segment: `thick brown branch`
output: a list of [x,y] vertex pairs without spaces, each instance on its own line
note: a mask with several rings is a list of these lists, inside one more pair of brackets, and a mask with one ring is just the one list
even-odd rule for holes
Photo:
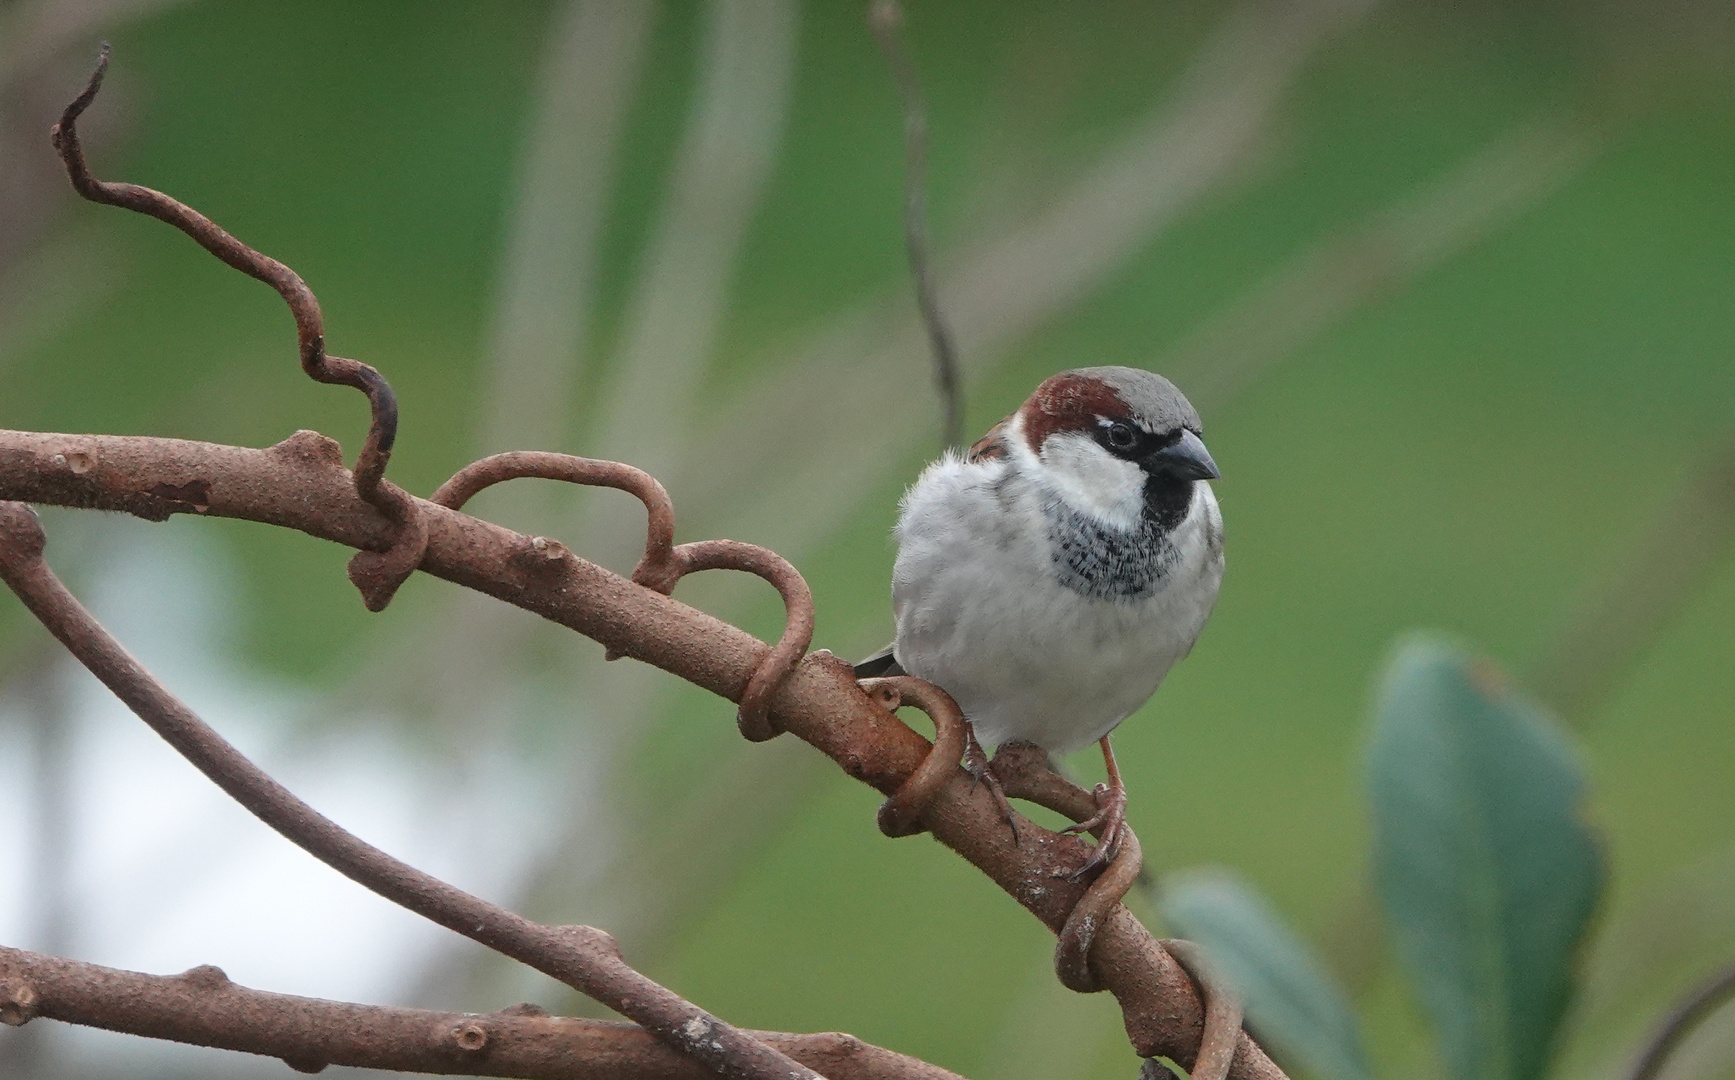
[[[634,1024],[547,1016],[534,1006],[518,1006],[490,1014],[461,1014],[338,1002],[263,992],[231,983],[220,969],[204,965],[177,976],[153,976],[0,947],[0,1020],[16,1026],[38,1016],[135,1035],[275,1057],[303,1071],[327,1064],[421,1073],[532,1078],[536,1080],[703,1080],[712,1074]],[[831,1080],[963,1080],[951,1071],[836,1033],[801,1035],[755,1031],[751,1035]]]
[[[379,551],[391,543],[391,524],[356,495],[334,442],[305,431],[266,451],[141,437],[54,435],[0,431],[0,498],[125,511],[154,519],[192,511],[289,527],[350,546]],[[532,539],[431,503],[421,503],[429,543],[420,569],[567,625],[619,654],[643,660],[737,702],[770,649],[741,630],[561,550],[553,560]],[[895,792],[926,756],[930,744],[858,689],[849,666],[822,652],[808,656],[770,700],[773,722],[831,756],[847,773],[889,795]],[[1021,821],[1022,844],[1015,847],[990,795],[959,770],[937,792],[925,818],[934,835],[989,876],[1054,931],[1062,927],[1087,887],[1064,878],[1089,856],[1086,844]],[[1198,1050],[1205,1015],[1191,979],[1125,907],[1115,906],[1099,922],[1088,963],[1097,983],[1118,997],[1132,1045],[1141,1056],[1166,1056],[1188,1065]],[[1243,1035],[1229,1075],[1240,1080],[1283,1076],[1258,1047]]]
[[746,1080],[822,1080],[816,1074],[685,1000],[627,965],[610,935],[587,926],[543,926],[459,889],[364,842],[309,806],[235,749],[162,685],[96,621],[49,569],[42,557],[45,539],[33,509],[24,503],[0,501],[0,577],[76,658],[176,750],[237,802],[292,842],[361,885],[426,918],[549,975],[607,1005],[721,1075]]

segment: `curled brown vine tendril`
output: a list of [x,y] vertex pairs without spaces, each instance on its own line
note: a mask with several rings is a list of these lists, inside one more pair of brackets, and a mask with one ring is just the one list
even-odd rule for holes
[[752,741],[764,741],[780,733],[769,717],[769,701],[779,686],[795,670],[810,645],[814,629],[812,593],[800,573],[786,560],[765,548],[729,540],[708,540],[673,547],[674,517],[673,505],[661,483],[643,471],[621,463],[554,453],[521,451],[495,455],[468,465],[439,488],[429,500],[456,511],[483,488],[512,479],[529,477],[559,480],[586,486],[605,486],[629,492],[639,498],[647,509],[647,537],[645,551],[631,578],[635,583],[668,596],[686,574],[709,569],[735,569],[760,576],[776,587],[785,604],[786,624],[782,636],[751,679],[742,695],[737,718],[742,735]]
[[[899,837],[922,831],[921,818],[938,789],[957,767],[968,737],[968,726],[956,704],[943,689],[918,678],[906,676],[860,680],[860,688],[890,711],[908,703],[924,710],[936,723],[936,738],[932,749],[915,772],[880,808],[877,824],[886,836]],[[1129,827],[1120,851],[1075,904],[1058,933],[1054,962],[1060,982],[1076,992],[1091,993],[1104,989],[1090,969],[1089,958],[1098,928],[1136,882],[1142,867],[1142,849]],[[998,750],[992,765],[1006,795],[1044,806],[1079,822],[1097,813],[1095,795],[1054,772],[1045,751],[1031,744],[1009,743]]]
[[1241,999],[1216,969],[1203,947],[1194,942],[1182,939],[1162,939],[1161,943],[1196,983],[1207,1009],[1199,1052],[1189,1073],[1190,1080],[1226,1080],[1240,1040],[1243,1015]]
[[368,396],[371,415],[369,431],[353,470],[356,492],[395,525],[392,543],[384,552],[360,552],[351,560],[349,575],[370,610],[382,610],[405,578],[418,566],[426,549],[427,533],[408,494],[383,479],[396,435],[398,415],[395,395],[386,379],[374,368],[362,362],[326,354],[322,313],[313,291],[286,265],[249,247],[204,215],[162,192],[132,183],[100,181],[89,172],[75,125],[100,90],[112,53],[105,43],[85,88],[69,103],[49,137],[76,191],[87,200],[139,212],[176,227],[230,267],[273,287],[287,303],[297,327],[300,362],[305,374],[319,382],[354,387]]
[[513,451],[477,460],[456,473],[429,497],[431,502],[459,511],[472,497],[489,486],[517,478],[551,479],[584,486],[600,486],[628,492],[639,499],[647,510],[647,538],[644,552],[633,577],[662,573],[670,563],[674,530],[674,513],[671,501],[661,482],[646,472],[622,463],[549,452]]
[[[1069,989],[1089,994],[1103,988],[1090,970],[1089,959],[1098,929],[1137,881],[1142,868],[1142,848],[1129,826],[1114,860],[1108,865],[1075,903],[1058,933],[1054,961],[1057,978]],[[1014,742],[1003,745],[996,752],[992,766],[1007,796],[1041,805],[1077,822],[1085,821],[1098,812],[1095,795],[1055,772],[1045,750],[1027,743]]]
[[924,831],[923,818],[940,788],[959,766],[968,739],[968,726],[960,710],[948,693],[930,682],[909,675],[861,680],[859,684],[864,692],[892,712],[905,703],[919,708],[935,722],[936,732],[932,748],[915,771],[882,805],[877,814],[877,824],[883,834],[889,837],[909,836]]
[[1125,830],[1120,849],[1073,907],[1058,934],[1054,958],[1056,977],[1068,988],[1081,993],[1096,993],[1105,987],[1091,970],[1090,957],[1098,932],[1107,918],[1137,881],[1142,864],[1142,850],[1131,828]]
[[633,574],[634,582],[669,596],[678,580],[690,573],[713,569],[730,569],[754,574],[774,585],[784,601],[786,621],[782,635],[750,678],[740,700],[737,719],[740,733],[751,742],[766,741],[782,732],[770,717],[770,701],[779,688],[794,672],[806,654],[814,632],[815,619],[811,591],[801,574],[781,556],[760,546],[724,539],[715,539],[684,544],[672,550],[667,567]]

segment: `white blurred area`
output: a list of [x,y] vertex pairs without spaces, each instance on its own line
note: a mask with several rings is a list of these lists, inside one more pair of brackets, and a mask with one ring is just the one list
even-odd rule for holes
[[[53,651],[42,676],[46,692],[0,700],[0,819],[17,824],[0,831],[0,941],[115,967],[165,974],[214,963],[242,984],[281,992],[348,1000],[405,1003],[437,950],[449,949],[453,935],[344,879],[264,826],[202,776],[62,651]],[[539,772],[534,758],[504,745],[478,747],[462,761],[445,760],[404,743],[409,727],[383,715],[315,716],[309,693],[263,677],[236,652],[238,572],[196,519],[154,525],[110,519],[83,553],[82,596],[103,623],[204,719],[300,796],[350,830],[408,862],[485,897],[508,900],[539,857],[547,816],[587,784],[583,776]],[[62,1025],[37,1024],[7,1035],[51,1040],[55,1074],[118,1074],[181,1049]],[[42,771],[44,720],[64,723],[59,765]],[[63,843],[63,851],[32,849],[39,843]],[[225,1072],[247,1064],[227,1055]],[[58,811],[64,826],[41,828]],[[52,707],[60,716],[31,715]]]

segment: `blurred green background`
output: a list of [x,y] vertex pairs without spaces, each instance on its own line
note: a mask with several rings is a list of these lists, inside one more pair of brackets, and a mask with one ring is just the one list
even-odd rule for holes
[[[1389,961],[1367,894],[1364,747],[1372,683],[1400,632],[1426,626],[1474,640],[1578,732],[1613,873],[1559,1072],[1609,1076],[1666,1002],[1735,949],[1735,904],[1717,887],[1735,868],[1735,559],[1735,15],[1715,2],[950,2],[910,2],[906,32],[930,105],[938,282],[964,351],[970,432],[995,423],[1056,369],[1126,363],[1168,373],[1198,404],[1218,463],[1230,561],[1219,607],[1193,655],[1115,738],[1149,867],[1231,866],[1263,891],[1349,987],[1380,1077],[1441,1076],[1420,1012]],[[890,531],[899,491],[938,450],[939,410],[906,276],[901,228],[902,124],[894,91],[856,3],[9,2],[0,38],[0,426],[152,434],[261,446],[311,427],[358,446],[366,417],[358,397],[303,378],[281,302],[155,221],[71,200],[42,135],[106,38],[116,59],[85,136],[95,172],[168,190],[300,272],[320,295],[332,351],[377,365],[397,388],[404,418],[390,476],[421,495],[479,453],[534,447],[620,458],[658,472],[675,496],[682,540],[721,535],[773,545],[803,570],[818,597],[818,647],[861,656],[889,638]],[[234,560],[232,647],[246,666],[312,696],[296,723],[310,730],[374,730],[427,770],[455,767],[480,741],[570,780],[530,827],[536,853],[498,898],[541,920],[590,921],[617,933],[646,972],[736,1024],[782,1030],[842,1030],[978,1078],[1131,1077],[1137,1067],[1109,998],[1071,996],[1052,981],[1048,934],[975,872],[928,840],[887,841],[872,826],[876,797],[799,745],[742,746],[727,705],[654,672],[601,663],[593,644],[420,578],[383,615],[367,615],[341,572],[348,553],[302,535],[231,522],[123,523],[108,532],[196,531]],[[525,483],[477,499],[473,510],[627,569],[643,519],[630,501]],[[488,1010],[527,996],[567,1011],[584,1005],[443,938],[404,960],[400,1001]],[[755,582],[692,580],[680,596],[772,638],[782,612]],[[0,644],[15,675],[42,635],[0,601]],[[192,1057],[152,1065],[166,1075],[233,1075],[252,1063]],[[1699,1076],[1735,1076],[1728,1040],[1689,1063]],[[92,526],[54,514],[55,542]],[[138,1075],[114,1042],[113,1075]]]

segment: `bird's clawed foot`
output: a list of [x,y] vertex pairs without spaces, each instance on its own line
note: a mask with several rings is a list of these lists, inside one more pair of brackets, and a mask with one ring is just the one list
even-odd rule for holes
[[1086,820],[1060,830],[1064,833],[1080,833],[1089,832],[1098,837],[1098,842],[1090,858],[1078,869],[1067,875],[1070,880],[1080,881],[1099,872],[1117,857],[1127,825],[1126,818],[1127,796],[1123,785],[1098,783],[1093,790],[1099,808],[1097,813]]
[[1093,791],[1097,808],[1095,814],[1061,831],[1065,833],[1093,833],[1098,842],[1090,858],[1078,869],[1066,876],[1076,882],[1099,873],[1115,860],[1128,830],[1126,819],[1127,796],[1108,736],[1104,736],[1100,741],[1108,777],[1108,782],[1096,785]]
[[1002,783],[993,770],[992,763],[971,729],[969,733],[962,765],[974,782],[987,787],[1011,833],[1014,846],[1019,846],[1020,840],[1015,812],[1011,806]]

